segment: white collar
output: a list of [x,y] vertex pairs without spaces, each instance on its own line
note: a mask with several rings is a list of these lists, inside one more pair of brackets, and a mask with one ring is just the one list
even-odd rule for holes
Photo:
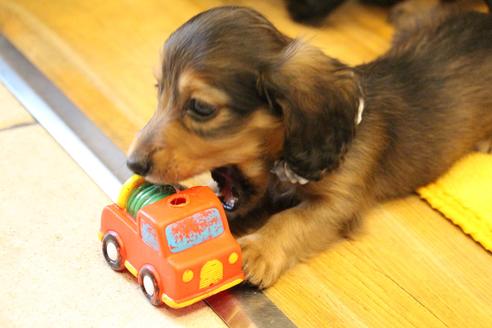
[[356,125],[358,125],[361,123],[362,119],[362,115],[365,107],[365,103],[363,98],[361,96],[359,99],[359,102],[357,114],[355,120]]

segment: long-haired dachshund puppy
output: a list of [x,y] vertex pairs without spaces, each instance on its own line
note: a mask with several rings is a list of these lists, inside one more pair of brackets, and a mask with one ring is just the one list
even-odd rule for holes
[[390,50],[374,62],[351,68],[301,40],[291,39],[277,30],[265,17],[251,9],[239,7],[220,7],[202,13],[192,18],[171,35],[163,47],[161,75],[158,79],[158,108],[149,122],[139,133],[130,150],[127,166],[154,183],[177,182],[210,170],[219,187],[220,195],[232,223],[248,219],[259,220],[261,226],[238,239],[242,247],[244,269],[250,282],[261,287],[271,286],[284,271],[298,262],[324,249],[357,222],[358,218],[375,203],[408,194],[435,179],[477,144],[487,142],[492,136],[492,16],[476,12],[438,17],[398,33]]

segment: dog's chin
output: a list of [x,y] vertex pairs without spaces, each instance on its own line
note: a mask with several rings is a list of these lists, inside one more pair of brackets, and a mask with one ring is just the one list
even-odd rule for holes
[[217,195],[221,201],[225,210],[230,214],[235,214],[248,199],[252,191],[251,185],[246,177],[237,166],[233,165],[219,167],[211,170],[211,175],[213,179],[217,184]]

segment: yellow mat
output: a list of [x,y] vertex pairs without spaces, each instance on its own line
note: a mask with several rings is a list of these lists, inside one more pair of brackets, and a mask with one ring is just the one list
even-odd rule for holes
[[474,153],[462,159],[451,168],[446,174],[433,183],[418,190],[419,195],[432,205],[431,206],[440,212],[489,251],[492,251],[492,154]]

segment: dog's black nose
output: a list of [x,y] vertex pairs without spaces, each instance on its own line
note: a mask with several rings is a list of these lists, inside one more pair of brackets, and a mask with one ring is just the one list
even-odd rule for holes
[[127,160],[127,165],[130,170],[139,175],[144,176],[149,172],[151,167],[150,162],[148,159],[140,158],[135,157],[137,156],[130,156]]

